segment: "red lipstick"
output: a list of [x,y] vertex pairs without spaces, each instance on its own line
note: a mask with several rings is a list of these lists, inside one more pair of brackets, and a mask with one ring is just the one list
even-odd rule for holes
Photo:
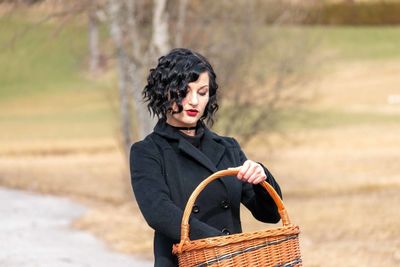
[[194,109],[188,109],[190,110],[186,110],[186,112],[189,116],[193,117],[197,116],[198,112],[198,110]]

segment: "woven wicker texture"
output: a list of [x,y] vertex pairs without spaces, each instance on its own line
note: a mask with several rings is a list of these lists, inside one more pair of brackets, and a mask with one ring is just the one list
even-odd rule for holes
[[298,237],[299,233],[299,227],[291,224],[287,212],[283,203],[276,191],[266,182],[260,183],[274,200],[278,208],[278,211],[281,216],[283,226],[282,227],[260,231],[208,238],[190,241],[189,236],[189,218],[194,202],[202,190],[211,182],[221,177],[232,175],[236,176],[239,170],[238,168],[232,168],[230,169],[217,172],[210,176],[198,185],[190,197],[185,208],[182,220],[181,229],[181,239],[180,243],[173,246],[173,253],[178,256],[179,266],[184,267],[194,266],[198,267],[209,266],[219,267],[226,266],[249,266],[277,267],[302,266]]

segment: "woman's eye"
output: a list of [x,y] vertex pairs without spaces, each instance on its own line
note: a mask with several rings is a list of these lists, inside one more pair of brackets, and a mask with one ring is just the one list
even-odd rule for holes
[[207,94],[207,91],[203,92],[199,92],[199,95],[204,96]]

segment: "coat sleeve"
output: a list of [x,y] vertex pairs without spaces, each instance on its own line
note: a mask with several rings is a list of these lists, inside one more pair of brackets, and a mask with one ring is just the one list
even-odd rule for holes
[[[146,221],[153,229],[162,233],[176,242],[180,241],[180,233],[183,210],[173,203],[170,197],[170,193],[163,174],[161,156],[158,149],[150,142],[143,141],[132,145],[130,155],[130,160],[131,182],[138,205]],[[196,239],[220,235],[220,231],[192,217],[190,219],[190,239]]]
[[[279,222],[280,218],[277,207],[275,203],[272,198],[261,185],[254,185],[247,183],[242,183],[242,194],[241,201],[251,212],[256,219],[268,223],[275,223]],[[273,176],[267,168],[261,163],[259,163],[263,168],[267,177],[266,180],[276,191],[282,199],[282,195],[280,187]],[[234,138],[233,140],[238,150],[239,155],[240,165],[242,165],[247,159],[246,155],[241,149],[237,141]]]

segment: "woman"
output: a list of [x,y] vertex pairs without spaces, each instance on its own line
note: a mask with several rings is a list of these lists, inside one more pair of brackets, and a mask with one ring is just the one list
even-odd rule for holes
[[143,95],[148,104],[149,111],[160,119],[153,131],[143,140],[132,145],[130,163],[132,186],[138,204],[148,224],[155,230],[154,245],[155,266],[177,266],[177,259],[172,253],[172,245],[180,240],[180,226],[184,208],[190,195],[199,183],[214,172],[231,167],[241,166],[237,177],[225,177],[210,184],[202,191],[193,208],[190,220],[190,236],[192,240],[214,236],[241,233],[240,212],[240,203],[244,204],[259,221],[277,223],[280,219],[277,208],[272,199],[258,183],[265,180],[281,195],[279,186],[269,171],[261,164],[247,159],[236,140],[232,138],[220,136],[208,129],[204,122],[206,120],[212,123],[214,115],[218,108],[216,75],[205,57],[188,49],[179,48],[160,58],[156,69],[151,69]]

